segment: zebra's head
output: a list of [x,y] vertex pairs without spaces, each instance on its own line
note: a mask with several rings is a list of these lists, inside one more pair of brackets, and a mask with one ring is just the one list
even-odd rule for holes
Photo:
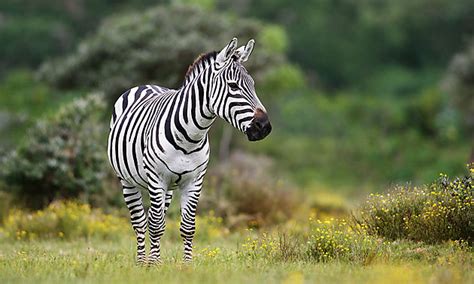
[[244,46],[237,49],[237,39],[235,38],[217,54],[214,67],[215,74],[213,88],[211,92],[211,108],[215,114],[227,121],[233,126],[246,134],[250,141],[255,141],[263,139],[271,132],[272,128],[265,108],[260,101],[256,94],[254,81],[243,65],[248,59],[253,49],[255,41],[252,39]]

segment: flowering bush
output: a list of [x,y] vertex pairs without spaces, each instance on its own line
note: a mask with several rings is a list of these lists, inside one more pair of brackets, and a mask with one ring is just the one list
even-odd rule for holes
[[354,220],[370,234],[381,236],[390,239],[407,239],[432,243],[441,242],[447,240],[464,240],[472,244],[474,233],[474,192],[473,183],[474,169],[470,166],[469,175],[462,178],[449,179],[446,175],[441,174],[438,180],[427,186],[418,187],[404,186],[399,186],[385,194],[372,194],[366,202],[360,209]]
[[127,234],[132,235],[129,223],[125,218],[121,218],[105,214],[98,209],[92,209],[88,204],[81,204],[69,201],[65,202],[58,201],[50,204],[47,208],[30,213],[19,210],[12,210],[5,220],[2,228],[0,228],[0,234],[7,238],[18,240],[53,239],[57,238],[61,239],[88,238],[115,239]]
[[326,261],[334,259],[343,260],[367,264],[376,256],[379,251],[381,241],[378,240],[360,231],[355,231],[347,224],[345,220],[338,220],[330,219],[325,221],[317,220],[310,220],[310,225],[311,229],[309,238],[307,242],[306,253],[311,260],[320,261]]
[[383,245],[382,241],[361,232],[352,230],[350,226],[343,220],[328,219],[324,221],[310,219],[308,234],[303,234],[299,231],[291,231],[285,234],[279,233],[262,233],[256,236],[252,235],[252,230],[249,230],[249,235],[243,244],[240,253],[241,256],[251,259],[265,258],[271,261],[293,261],[298,260],[322,262],[332,260],[357,262],[366,264],[371,262],[378,254],[382,252]]

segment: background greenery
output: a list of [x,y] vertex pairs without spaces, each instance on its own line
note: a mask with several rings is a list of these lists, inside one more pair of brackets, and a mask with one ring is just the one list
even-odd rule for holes
[[[394,282],[470,283],[474,277],[472,244],[474,232],[473,165],[465,167],[474,160],[474,1],[465,0],[401,0],[397,1],[357,0],[290,1],[286,0],[180,0],[168,1],[136,0],[104,1],[86,0],[0,1],[0,220],[0,281],[55,282],[101,282],[105,279],[131,279],[206,282],[210,280],[237,282],[282,281],[301,284],[304,280],[327,282]],[[220,120],[211,128],[211,161],[198,211],[195,265],[180,266],[179,201],[174,200],[169,210],[163,255],[166,264],[157,271],[132,266],[135,246],[118,182],[106,159],[107,130],[113,102],[124,90],[139,84],[151,83],[178,88],[190,63],[201,53],[222,48],[235,35],[241,43],[255,37],[255,51],[246,65],[256,82],[257,93],[269,111],[274,131],[268,138],[254,144]]]
[[[257,38],[257,49],[248,65],[257,82],[257,91],[270,111],[275,130],[271,138],[256,144],[245,143],[242,137],[235,135],[224,147],[262,153],[272,157],[286,178],[304,188],[316,183],[330,184],[333,188],[382,190],[384,185],[411,180],[416,183],[427,182],[442,171],[448,174],[460,174],[469,160],[473,139],[472,50],[471,44],[474,8],[472,1],[329,1],[315,1],[311,3],[284,1],[161,1],[163,5],[150,6],[157,1],[45,1],[37,3],[6,0],[1,3],[0,37],[5,40],[1,47],[0,119],[1,143],[3,151],[10,151],[16,144],[28,139],[25,130],[40,117],[47,117],[58,109],[59,105],[93,90],[104,91],[109,105],[125,88],[142,83],[155,83],[173,87],[179,86],[186,68],[199,53],[219,48],[234,34],[245,40],[251,37]],[[229,153],[219,150],[223,126],[213,128],[213,153]],[[104,112],[104,124],[108,118]]]

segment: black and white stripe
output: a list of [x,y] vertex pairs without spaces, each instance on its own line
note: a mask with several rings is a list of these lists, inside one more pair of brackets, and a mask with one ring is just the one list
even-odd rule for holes
[[[235,38],[220,52],[212,52],[200,57],[189,69],[182,87],[178,91],[153,85],[147,85],[131,88],[122,95],[115,104],[110,125],[110,133],[108,141],[108,154],[110,162],[122,185],[125,202],[130,212],[132,225],[137,237],[137,262],[146,261],[145,236],[148,228],[151,246],[147,262],[153,263],[160,262],[160,241],[165,229],[165,215],[172,198],[173,190],[177,188],[181,189],[181,225],[180,230],[184,245],[184,260],[192,260],[192,243],[195,230],[196,210],[209,158],[208,130],[218,115],[238,129],[247,134],[250,140],[260,140],[270,133],[271,127],[264,108],[255,94],[254,81],[242,65],[247,59],[253,48],[253,40],[237,50]],[[140,189],[148,189],[151,205],[147,215],[144,209]]]

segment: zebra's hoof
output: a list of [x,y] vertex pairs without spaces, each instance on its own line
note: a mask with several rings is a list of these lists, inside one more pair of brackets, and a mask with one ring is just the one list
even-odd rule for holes
[[147,264],[146,258],[137,258],[136,263],[137,266],[146,266]]
[[153,267],[160,266],[162,264],[162,260],[159,258],[157,259],[149,259],[147,263],[147,264],[149,267]]

